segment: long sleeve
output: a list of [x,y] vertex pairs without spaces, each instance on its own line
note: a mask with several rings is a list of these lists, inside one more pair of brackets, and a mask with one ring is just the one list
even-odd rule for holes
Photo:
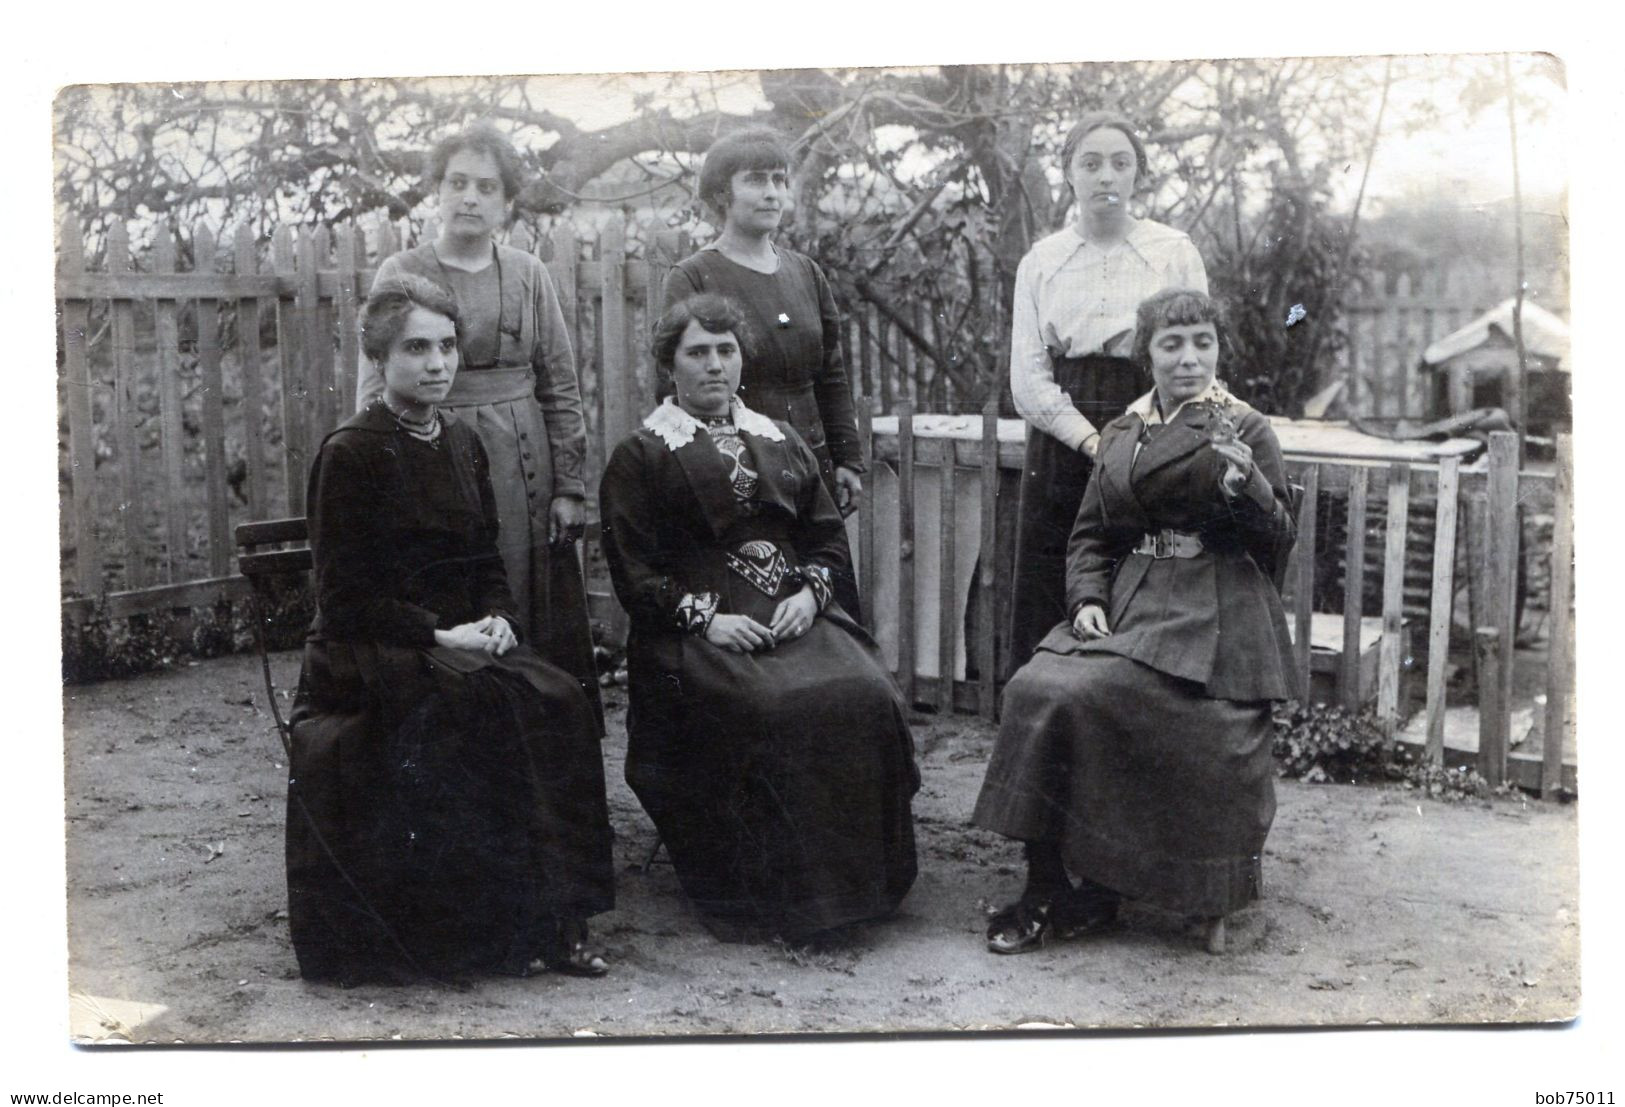
[[700,290],[688,273],[682,267],[672,267],[667,273],[662,284],[661,313],[662,315],[677,303],[698,293]]
[[1273,576],[1289,555],[1296,538],[1296,520],[1291,509],[1288,482],[1282,453],[1277,439],[1265,416],[1249,410],[1238,423],[1237,434],[1252,450],[1254,465],[1247,481],[1233,499],[1222,496],[1235,525],[1243,535],[1249,552],[1267,576]]
[[531,360],[537,376],[536,398],[543,412],[552,458],[554,496],[585,496],[585,462],[587,447],[583,407],[570,333],[557,291],[545,266],[531,258],[536,285],[535,308],[537,330]]
[[864,469],[850,383],[846,372],[841,342],[842,326],[838,307],[828,280],[818,265],[809,259],[809,266],[816,286],[822,329],[823,361],[814,388],[833,464],[861,473]]
[[623,440],[613,452],[600,484],[599,494],[603,548],[617,598],[635,622],[681,630],[693,629],[693,616],[697,614],[707,623],[717,604],[712,596],[705,611],[705,598],[689,596],[673,574],[661,550],[658,523],[661,508],[651,495],[652,477],[641,445],[635,437]]
[[471,559],[474,573],[473,588],[477,606],[483,613],[501,616],[519,639],[523,640],[522,622],[515,614],[516,607],[498,545],[500,529],[499,514],[490,475],[490,464],[482,441],[474,434],[471,438],[471,451],[483,522]]
[[1015,408],[1034,429],[1052,436],[1071,449],[1078,450],[1095,428],[1078,410],[1056,381],[1049,353],[1041,328],[1038,299],[1041,263],[1036,252],[1030,252],[1018,265],[1013,300],[1010,363],[1010,387]]
[[818,460],[793,428],[786,427],[788,447],[802,473],[802,478],[792,541],[802,565],[811,565],[833,570],[845,567],[848,560],[845,524],[826,485],[821,478]]
[[1087,485],[1069,540],[1066,564],[1066,612],[1071,619],[1083,605],[1093,603],[1105,608],[1109,607],[1112,577],[1117,563],[1129,550],[1135,534],[1111,526],[1104,508],[1100,479],[1093,479]]
[[1208,281],[1203,260],[1193,242],[1185,237],[1176,248],[1170,280],[1167,287],[1192,289],[1206,294],[1208,290]]
[[433,611],[381,593],[376,565],[381,559],[377,544],[390,538],[377,515],[383,498],[368,475],[366,462],[350,444],[329,437],[313,466],[308,491],[309,530],[314,562],[317,607],[324,627],[331,636],[407,646],[433,646],[438,618]]

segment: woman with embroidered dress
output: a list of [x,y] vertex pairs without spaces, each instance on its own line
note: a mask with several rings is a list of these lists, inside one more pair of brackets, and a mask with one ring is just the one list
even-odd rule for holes
[[[438,195],[440,230],[434,241],[386,258],[377,269],[379,283],[406,272],[436,282],[453,292],[461,313],[461,372],[440,407],[457,413],[479,433],[491,460],[491,474],[502,531],[499,539],[520,630],[544,658],[575,676],[602,721],[584,584],[575,544],[585,529],[585,424],[569,328],[552,278],[535,255],[495,242],[522,184],[521,162],[512,144],[489,126],[476,125],[440,141],[430,152],[425,182]],[[363,358],[358,385],[358,408],[363,408],[384,391],[377,368]]]
[[1021,899],[991,918],[988,947],[998,953],[1026,953],[1051,936],[1072,937],[1110,924],[1122,896],[1145,900],[1198,921],[1211,951],[1224,947],[1224,917],[1259,896],[1261,850],[1274,814],[1271,702],[1297,694],[1285,614],[1272,577],[1288,556],[1296,532],[1281,452],[1267,419],[1231,394],[1215,379],[1222,337],[1218,306],[1195,290],[1168,290],[1139,305],[1134,358],[1151,372],[1155,387],[1102,429],[1096,468],[1075,521],[1067,557],[1066,596],[1070,621],[1055,626],[1006,688],[1000,731],[973,817],[977,825],[1028,843],[1032,863]]
[[[841,318],[828,280],[815,260],[772,241],[790,201],[790,154],[779,135],[768,128],[754,127],[728,133],[707,149],[699,181],[699,196],[723,226],[717,239],[670,269],[663,287],[663,310],[701,292],[725,295],[742,310],[749,333],[741,338],[744,367],[739,389],[741,399],[760,414],[789,423],[818,459],[821,476],[844,517],[856,508],[862,489],[863,460],[852,396],[840,346]],[[849,554],[834,575],[836,599],[852,618],[863,620]]]
[[458,305],[441,286],[407,274],[377,281],[362,316],[362,346],[383,382],[383,393],[324,440],[311,470],[308,499],[317,611],[308,639],[294,710],[286,832],[291,935],[303,977],[347,983],[458,978],[477,971],[522,974],[543,966],[574,975],[600,976],[608,966],[586,947],[586,918],[613,907],[611,840],[596,716],[576,680],[527,647],[498,548],[498,514],[487,450],[469,422],[440,410],[458,377]]
[[739,308],[720,296],[704,295],[681,301],[667,311],[655,331],[654,359],[676,388],[613,453],[600,486],[604,548],[616,593],[630,616],[627,780],[661,833],[684,891],[714,934],[727,941],[779,936],[800,942],[894,911],[917,874],[910,800],[919,782],[904,706],[869,637],[832,599],[831,573],[845,561],[844,525],[821,475],[817,457],[793,427],[752,410],[736,395],[749,328]]

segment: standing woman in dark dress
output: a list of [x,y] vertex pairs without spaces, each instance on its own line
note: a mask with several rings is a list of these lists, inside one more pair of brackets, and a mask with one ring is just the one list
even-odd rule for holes
[[793,427],[751,410],[736,396],[745,323],[737,306],[708,294],[675,304],[656,328],[654,353],[676,390],[615,448],[600,486],[605,551],[617,596],[630,615],[627,780],[660,831],[685,892],[713,933],[724,941],[779,936],[798,942],[892,912],[917,875],[910,799],[920,784],[904,705],[869,636],[831,598],[831,575],[847,557],[843,522],[822,480],[817,458]]
[[308,500],[317,610],[307,641],[292,722],[286,853],[292,939],[303,977],[347,983],[457,977],[476,972],[523,974],[540,965],[575,975],[600,976],[608,966],[586,947],[586,918],[613,907],[611,843],[596,717],[578,682],[524,645],[497,544],[498,520],[489,459],[479,436],[466,422],[438,411],[458,374],[457,304],[443,288],[420,278],[402,276],[376,283],[362,318],[362,347],[383,381],[383,393],[323,440],[310,476]]
[[[516,605],[517,627],[544,657],[576,678],[602,720],[583,577],[575,546],[585,526],[585,424],[568,323],[550,274],[534,255],[495,242],[521,186],[521,162],[510,142],[488,126],[476,125],[439,142],[430,153],[426,182],[439,198],[440,231],[435,241],[388,257],[378,266],[377,282],[406,272],[438,283],[454,293],[461,315],[461,372],[441,405],[477,430],[488,452],[501,530],[501,551]],[[357,406],[363,408],[384,390],[375,366],[362,359]]]
[[[816,261],[772,242],[790,200],[789,153],[777,133],[765,128],[747,128],[719,138],[707,151],[699,181],[699,195],[721,221],[723,230],[712,243],[673,267],[663,287],[663,311],[700,292],[723,294],[742,309],[749,334],[741,337],[744,369],[739,396],[756,412],[790,424],[818,459],[822,478],[843,516],[855,510],[862,488],[863,461],[852,397],[840,345],[841,321],[829,282]],[[858,592],[849,556],[835,576],[835,598],[849,614],[861,621]]]
[[1132,216],[1129,203],[1149,177],[1145,149],[1126,119],[1109,112],[1084,115],[1070,131],[1063,145],[1062,168],[1075,200],[1075,217],[1067,227],[1036,242],[1018,266],[1012,309],[1010,384],[1014,405],[1029,425],[1020,494],[1008,675],[1025,663],[1050,629],[1066,618],[1063,582],[1067,540],[1100,443],[1100,429],[1145,390],[1140,371],[1130,358],[1136,308],[1142,300],[1166,288],[1208,289],[1203,262],[1187,235],[1166,225]]
[[1283,607],[1272,578],[1289,556],[1296,531],[1281,450],[1267,418],[1230,394],[1216,378],[1222,339],[1220,312],[1206,294],[1168,289],[1140,305],[1134,351],[1155,382],[1152,390],[1103,427],[1097,468],[1076,518],[1067,558],[1066,593],[1071,621],[1057,624],[1006,688],[1000,730],[973,817],[977,825],[1028,843],[1031,863],[1023,896],[988,923],[988,947],[998,953],[1026,953],[1052,936],[1075,936],[1111,922],[1121,894],[1182,914],[1199,924],[1210,952],[1225,948],[1225,916],[1259,897],[1262,851],[1274,812],[1271,702],[1296,695],[1296,677]]

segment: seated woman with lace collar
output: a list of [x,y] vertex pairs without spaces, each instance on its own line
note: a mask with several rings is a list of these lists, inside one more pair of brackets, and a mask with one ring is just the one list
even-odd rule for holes
[[910,802],[919,780],[904,705],[870,638],[832,598],[831,572],[846,563],[844,527],[813,453],[790,426],[753,412],[737,399],[744,318],[731,300],[703,294],[673,304],[655,329],[654,358],[676,389],[613,453],[600,487],[604,546],[616,593],[631,617],[627,779],[663,837],[684,890],[714,934],[727,941],[776,936],[805,941],[893,911],[914,882],[916,863]]

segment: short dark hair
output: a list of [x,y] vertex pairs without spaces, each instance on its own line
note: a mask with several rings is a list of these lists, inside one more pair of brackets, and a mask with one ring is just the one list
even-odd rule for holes
[[697,322],[710,334],[732,333],[743,351],[748,339],[748,329],[742,309],[733,300],[716,293],[701,293],[686,298],[672,305],[661,317],[654,330],[651,350],[657,367],[663,375],[669,375],[673,369],[675,356],[683,335],[691,322]]
[[1214,326],[1222,357],[1227,341],[1223,307],[1220,302],[1197,290],[1177,288],[1161,291],[1141,302],[1137,308],[1132,360],[1147,377],[1151,372],[1150,344],[1156,331],[1175,326],[1191,326],[1208,323]]
[[504,199],[510,201],[518,195],[523,183],[523,166],[516,149],[509,140],[487,123],[480,122],[470,125],[461,131],[442,139],[434,145],[429,155],[425,179],[430,191],[438,191],[444,179],[449,161],[458,153],[465,151],[488,154],[496,163],[504,194]]
[[1096,111],[1084,114],[1069,131],[1063,143],[1061,155],[1061,166],[1064,179],[1070,184],[1070,169],[1075,151],[1083,139],[1089,134],[1104,127],[1109,127],[1120,131],[1129,141],[1135,153],[1137,166],[1136,179],[1136,189],[1149,179],[1148,159],[1143,143],[1134,130],[1131,122],[1124,115],[1109,111]]
[[404,328],[405,321],[414,308],[421,308],[449,318],[453,323],[460,340],[462,331],[457,302],[449,290],[427,278],[403,272],[373,286],[361,315],[361,341],[364,354],[374,362],[382,363]]
[[699,180],[699,198],[718,213],[725,209],[731,194],[732,177],[738,172],[748,170],[790,169],[791,161],[789,150],[782,137],[775,131],[767,127],[753,126],[730,132],[714,141],[706,152]]

